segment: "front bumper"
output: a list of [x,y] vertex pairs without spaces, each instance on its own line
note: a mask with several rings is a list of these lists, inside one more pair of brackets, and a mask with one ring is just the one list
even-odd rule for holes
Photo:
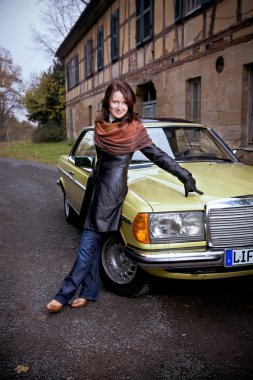
[[146,251],[136,251],[135,247],[126,246],[124,251],[127,256],[132,260],[136,262],[140,267],[152,269],[153,268],[167,269],[186,268],[207,267],[224,266],[224,250],[222,249],[217,250],[195,251],[179,251],[175,250],[169,251],[158,251],[154,252]]

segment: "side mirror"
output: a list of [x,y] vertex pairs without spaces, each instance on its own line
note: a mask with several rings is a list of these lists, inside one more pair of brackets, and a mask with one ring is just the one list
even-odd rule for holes
[[89,169],[93,168],[95,160],[95,157],[93,156],[74,156],[75,164],[78,167],[82,167],[89,168]]

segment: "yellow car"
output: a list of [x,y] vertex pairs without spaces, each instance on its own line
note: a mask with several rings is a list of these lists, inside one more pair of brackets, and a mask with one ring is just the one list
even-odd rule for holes
[[[239,162],[233,152],[217,134],[210,127],[170,118],[155,120],[142,120],[153,142],[191,172],[197,183],[197,187],[205,193],[201,196],[191,192],[188,197],[184,197],[184,186],[176,177],[161,169],[151,162],[140,152],[135,152],[128,173],[128,193],[123,206],[120,232],[105,235],[101,253],[101,277],[107,289],[124,296],[135,296],[148,291],[148,274],[173,279],[198,280],[225,278],[253,274],[253,167]],[[73,222],[78,215],[81,219],[84,195],[88,178],[96,159],[96,153],[93,139],[94,127],[87,127],[80,134],[73,146],[69,155],[60,157],[58,166],[60,173],[59,184],[63,190],[65,215],[68,222]]]

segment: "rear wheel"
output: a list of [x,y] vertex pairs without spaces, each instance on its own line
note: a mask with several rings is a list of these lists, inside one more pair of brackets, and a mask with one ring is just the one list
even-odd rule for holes
[[65,193],[64,194],[64,212],[66,220],[68,223],[73,224],[76,222],[77,216],[76,212],[74,210],[69,203],[68,199]]
[[101,277],[106,288],[111,291],[122,296],[133,297],[149,292],[149,286],[146,274],[138,267],[136,263],[129,259],[124,252],[124,243],[119,233],[108,237],[103,241],[101,252]]

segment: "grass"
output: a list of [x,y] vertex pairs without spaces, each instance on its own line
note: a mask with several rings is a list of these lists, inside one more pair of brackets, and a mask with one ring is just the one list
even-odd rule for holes
[[29,160],[44,163],[51,165],[57,164],[60,155],[69,153],[73,142],[69,142],[45,143],[34,143],[26,141],[19,142],[0,143],[0,157],[12,158],[16,159],[25,160]]

